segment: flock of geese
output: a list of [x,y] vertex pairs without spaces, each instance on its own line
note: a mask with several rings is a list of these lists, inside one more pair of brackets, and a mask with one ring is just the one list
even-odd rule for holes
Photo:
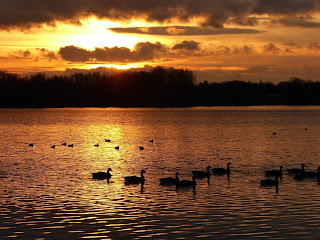
[[[205,178],[209,180],[211,175],[225,175],[230,176],[230,168],[231,162],[227,162],[227,168],[212,168],[208,166],[206,171],[192,171],[192,180],[180,180],[179,177],[180,173],[176,172],[175,177],[168,177],[159,179],[161,185],[176,185],[177,188],[188,187],[192,187],[194,190],[196,186],[196,179]],[[287,170],[289,175],[294,175],[293,180],[313,179],[317,179],[320,184],[320,165],[316,172],[310,171],[305,171],[305,164],[301,164],[301,168],[293,168]],[[266,187],[271,186],[275,186],[278,191],[279,183],[279,177],[281,180],[283,170],[283,166],[280,166],[278,170],[269,170],[265,171],[265,176],[274,176],[276,179],[264,179],[260,181],[261,186]],[[141,184],[142,187],[146,181],[144,176],[145,170],[141,170],[140,176],[130,176],[124,177],[125,183],[126,185],[133,184]],[[101,172],[92,173],[92,179],[105,180],[109,181],[112,176],[113,175],[109,172],[113,169],[108,168],[107,172]],[[61,144],[64,146],[73,147],[73,144],[68,144],[65,142]],[[104,142],[110,142],[110,139],[105,139]],[[27,146],[32,147],[35,145],[31,143]],[[144,151],[144,147],[140,146],[139,149]],[[94,147],[99,147],[99,144],[95,144]],[[119,149],[120,147],[116,145],[115,149]],[[55,148],[56,144],[50,147]],[[153,139],[148,142],[153,143]],[[276,134],[275,132],[272,134]]]
[[[191,187],[195,190],[196,184],[196,179],[206,178],[209,180],[211,175],[227,175],[229,179],[230,172],[230,168],[231,162],[227,162],[227,168],[212,168],[208,166],[206,171],[192,171],[192,180],[179,180],[179,172],[176,172],[175,177],[167,177],[159,179],[161,185],[167,185],[169,186],[174,185],[178,188],[182,188]],[[301,164],[301,168],[293,168],[287,170],[290,175],[294,175],[293,179],[297,180],[310,179],[317,179],[320,184],[320,165],[316,172],[310,171],[304,171],[305,164]],[[264,179],[260,181],[261,186],[264,187],[275,186],[278,191],[279,180],[282,176],[283,166],[280,166],[279,170],[269,170],[265,171],[265,176],[274,176],[276,179]],[[124,177],[125,183],[126,185],[135,184],[141,184],[142,187],[146,181],[144,176],[145,170],[141,170],[141,176],[130,176]],[[105,180],[109,181],[112,176],[110,172],[113,169],[109,168],[106,172],[100,172],[92,173],[92,179]]]

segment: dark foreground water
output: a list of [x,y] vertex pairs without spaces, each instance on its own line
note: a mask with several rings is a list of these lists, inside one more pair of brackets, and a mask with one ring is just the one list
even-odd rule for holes
[[[316,179],[296,181],[285,170],[306,163],[306,169],[315,171],[320,163],[320,107],[250,107],[243,108],[137,109],[0,109],[0,239],[194,239],[320,239],[320,186]],[[174,176],[176,171],[180,173],[180,179],[191,179],[191,170],[205,170],[208,165],[212,167],[225,167],[228,161],[232,162],[230,179],[225,176],[211,176],[209,183],[206,179],[198,180],[196,189],[178,189],[174,186],[166,187],[159,184],[159,177]],[[281,165],[285,168],[278,192],[272,187],[260,187],[260,180],[265,178],[263,170],[276,169]],[[123,176],[139,175],[141,169],[145,170],[146,181],[144,186],[125,186]],[[106,171],[109,166],[113,171],[110,183],[92,179],[91,172]],[[73,148],[60,145],[64,142],[73,144]],[[108,138],[112,142],[103,142]],[[141,145],[145,150],[138,150]],[[28,147],[31,142],[34,146]]]

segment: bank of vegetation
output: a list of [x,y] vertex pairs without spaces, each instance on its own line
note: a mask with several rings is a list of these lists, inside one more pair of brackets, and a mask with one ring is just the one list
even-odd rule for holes
[[260,82],[230,81],[218,83],[210,83],[206,81],[196,84],[195,77],[192,71],[181,69],[157,67],[148,72],[144,71],[137,72],[127,71],[112,74],[86,73],[77,73],[67,76],[55,76],[49,77],[43,74],[37,74],[30,76],[21,76],[5,72],[0,72],[0,107],[84,107],[177,107],[200,106],[236,106],[259,105],[320,105],[320,82],[296,78],[292,78],[287,81],[276,84],[269,82]]

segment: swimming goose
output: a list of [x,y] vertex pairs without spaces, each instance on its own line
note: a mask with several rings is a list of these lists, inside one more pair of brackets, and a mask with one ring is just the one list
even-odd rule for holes
[[206,173],[205,171],[192,171],[192,172],[196,179],[197,178],[206,178],[204,177],[210,178],[210,168],[212,167],[208,166],[207,169]]
[[179,173],[177,171],[176,174],[176,178],[169,177],[165,178],[160,178],[159,181],[160,179],[160,184],[165,185],[172,185],[177,183],[178,181],[179,183],[179,179],[178,177]]
[[55,145],[54,145],[52,146],[50,147],[54,149],[55,149]]
[[68,147],[73,147],[73,144],[69,144]]
[[68,144],[65,142],[61,144],[64,146],[66,146]]
[[34,144],[32,143],[27,146],[32,147],[33,147]]
[[144,150],[144,147],[140,146],[139,148],[140,150]]
[[125,183],[126,185],[131,184],[137,184],[141,183],[143,185],[145,181],[144,175],[143,175],[145,172],[145,170],[141,170],[141,177],[134,176],[130,176],[124,177],[125,181]]
[[292,169],[288,169],[288,173],[291,174],[298,174],[304,172],[304,168],[305,164],[301,164],[302,168],[301,166],[301,169],[294,168]]
[[110,139],[106,139],[103,141],[107,142],[111,142],[111,140]]
[[99,144],[98,143],[93,146],[98,147],[99,147]]
[[92,173],[92,178],[95,179],[103,180],[107,179],[109,182],[109,178],[110,179],[112,175],[111,175],[110,171],[112,171],[112,169],[110,168],[108,168],[107,172],[102,172]]
[[294,179],[297,180],[302,180],[306,178],[306,179],[315,178],[320,178],[320,166],[318,166],[318,168],[317,172],[310,171],[306,171],[302,172],[301,173],[294,176]]
[[221,168],[213,168],[212,170],[212,174],[218,175],[227,174],[229,175],[230,173],[230,166],[231,162],[228,162],[227,165],[227,169]]
[[282,172],[283,166],[282,167],[281,165],[279,170],[269,170],[265,171],[265,175],[268,176],[274,176],[279,175],[277,176],[282,176]]
[[193,175],[192,181],[186,180],[177,181],[176,184],[176,188],[184,188],[193,187],[193,190],[195,190],[196,184],[195,176]]
[[115,149],[119,150],[119,146],[116,146]]
[[261,180],[260,182],[262,187],[263,186],[276,186],[277,189],[279,184],[278,175],[276,175],[276,179],[275,180],[273,179],[269,179]]

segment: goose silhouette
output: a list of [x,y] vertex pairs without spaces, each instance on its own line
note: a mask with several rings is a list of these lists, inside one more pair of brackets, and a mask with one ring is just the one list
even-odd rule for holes
[[302,174],[300,173],[304,172],[304,170],[305,164],[301,164],[301,168],[300,169],[296,168],[288,169],[288,174]]
[[192,172],[196,179],[197,178],[206,178],[204,177],[210,178],[210,171],[211,167],[209,165],[207,168],[207,171],[192,171]]
[[130,176],[124,177],[125,181],[126,186],[127,185],[132,184],[140,184],[140,182],[142,186],[143,185],[145,181],[144,175],[145,171],[146,170],[141,170],[141,175],[140,177],[136,176]]
[[274,176],[279,175],[277,176],[282,176],[282,172],[283,166],[280,166],[279,170],[269,170],[265,171],[265,175],[268,176]]
[[107,179],[109,182],[109,178],[110,179],[112,175],[111,175],[110,171],[112,171],[112,169],[110,168],[108,168],[107,172],[100,172],[92,173],[92,178],[94,179],[103,180]]
[[188,180],[184,180],[178,181],[176,183],[176,188],[178,189],[183,188],[187,188],[192,187],[193,189],[194,190],[195,190],[196,184],[196,177],[193,175],[192,181]]
[[173,185],[177,183],[178,181],[179,183],[179,176],[178,178],[179,173],[177,171],[176,173],[176,177],[174,178],[170,177],[162,178],[158,179],[160,180],[160,184],[165,185]]
[[304,171],[294,176],[295,181],[296,180],[300,180],[307,179],[318,178],[319,180],[320,176],[320,166],[318,166],[317,172],[309,171]]
[[260,181],[261,186],[266,187],[273,186],[277,187],[275,188],[278,189],[279,183],[278,175],[276,175],[276,179],[275,180],[273,179],[265,179]]
[[213,168],[212,170],[212,174],[217,175],[221,175],[225,174],[230,175],[230,168],[231,162],[228,162],[227,165],[227,169],[221,168]]

